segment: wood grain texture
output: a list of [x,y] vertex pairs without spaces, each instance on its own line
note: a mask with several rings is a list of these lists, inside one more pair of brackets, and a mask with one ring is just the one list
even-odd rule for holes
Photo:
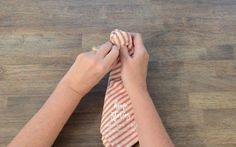
[[[142,33],[144,41],[150,55],[148,78],[148,84],[150,93],[170,136],[177,147],[236,147],[236,141],[236,30],[236,0],[126,0],[43,0],[39,1],[25,0],[1,0],[0,5],[0,146],[6,146],[15,135],[42,105],[51,93],[58,82],[69,68],[78,54],[104,42],[109,39],[109,34],[115,27],[127,31],[133,31]],[[82,101],[75,111],[55,142],[54,146],[76,146],[87,147],[102,146],[99,130],[105,89],[106,87],[107,77],[105,77]]]

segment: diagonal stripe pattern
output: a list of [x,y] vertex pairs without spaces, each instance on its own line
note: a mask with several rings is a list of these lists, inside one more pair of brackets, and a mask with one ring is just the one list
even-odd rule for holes
[[[121,64],[118,58],[117,61],[113,66],[109,76],[108,85],[105,96],[101,122],[100,131],[102,135],[102,141],[105,147],[129,147],[135,144],[138,140],[138,135],[136,131],[136,124],[134,118],[134,114],[131,101],[124,87],[123,83],[121,79]],[[132,49],[133,43],[130,33],[116,29],[111,32],[110,36],[110,40],[114,45],[125,46],[129,49],[129,54],[132,55],[134,50]]]

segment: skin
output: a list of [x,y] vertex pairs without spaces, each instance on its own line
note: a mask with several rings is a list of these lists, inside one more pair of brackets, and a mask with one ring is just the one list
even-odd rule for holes
[[22,129],[15,137],[8,146],[11,147],[16,147],[21,146],[28,147],[35,146],[33,147],[51,146],[72,113],[84,95],[90,91],[110,70],[113,64],[120,54],[122,65],[122,79],[133,104],[135,115],[135,120],[137,123],[137,128],[139,136],[139,141],[141,146],[156,147],[156,146],[165,147],[172,147],[173,145],[165,129],[148,93],[147,88],[146,80],[148,60],[148,54],[143,44],[142,39],[140,34],[133,33],[132,35],[134,42],[134,49],[135,51],[133,57],[129,56],[126,47],[113,46],[110,42],[108,42],[100,46],[96,52],[94,51],[86,52],[79,55],[70,69],[61,80],[52,94],[41,108]]
[[134,43],[134,52],[133,56],[129,56],[127,47],[121,47],[120,51],[122,66],[122,70],[121,74],[122,80],[130,98],[134,109],[135,119],[137,125],[137,129],[139,136],[139,140],[140,146],[145,147],[172,147],[174,146],[165,129],[162,123],[159,115],[156,110],[151,98],[148,93],[146,80],[148,63],[149,57],[148,53],[143,43],[141,35],[133,33],[132,35]]

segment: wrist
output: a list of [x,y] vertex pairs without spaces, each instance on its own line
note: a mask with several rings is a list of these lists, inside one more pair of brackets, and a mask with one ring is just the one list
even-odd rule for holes
[[145,101],[149,100],[149,96],[150,98],[148,90],[133,90],[132,92],[128,92],[128,96],[129,94],[130,99],[132,102],[134,104],[138,102],[142,102],[141,103],[144,101]]
[[73,80],[71,80],[67,75],[64,77],[63,78],[60,82],[59,85],[60,86],[64,87],[75,94],[78,98],[82,98],[85,94],[85,93],[77,89],[79,88],[76,88],[75,83],[74,84]]
[[129,95],[129,96],[134,97],[138,96],[139,95],[149,95],[148,88],[147,90],[147,85],[145,84],[139,84],[141,85],[137,84],[133,86],[128,86],[130,87],[126,88]]

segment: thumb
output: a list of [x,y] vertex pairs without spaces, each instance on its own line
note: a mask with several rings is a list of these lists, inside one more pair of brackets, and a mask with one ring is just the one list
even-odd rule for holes
[[142,35],[139,33],[131,33],[132,38],[133,36],[134,45],[137,46],[143,46],[143,42]]
[[120,51],[121,62],[123,62],[129,58],[130,58],[129,54],[128,53],[128,48],[125,46],[121,46]]

